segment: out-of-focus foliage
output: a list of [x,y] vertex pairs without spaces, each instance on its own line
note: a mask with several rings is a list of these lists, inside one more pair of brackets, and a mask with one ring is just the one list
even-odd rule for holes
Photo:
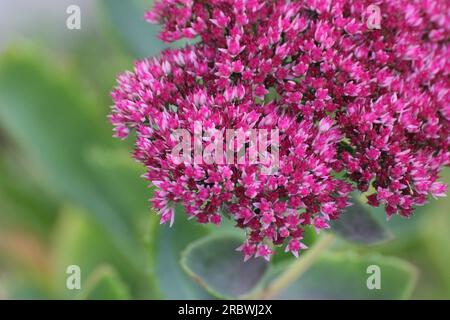
[[[133,59],[157,54],[166,46],[156,38],[157,27],[143,23],[143,9],[149,3],[144,1],[97,0],[100,26],[94,34],[85,29],[82,41],[72,45],[75,49],[65,53],[51,53],[43,44],[31,39],[26,43],[16,43],[0,55],[0,298],[128,299],[133,298],[159,298],[186,299],[243,296],[260,292],[273,277],[283,272],[294,258],[279,251],[269,266],[259,259],[243,265],[240,253],[234,252],[239,235],[227,220],[222,227],[196,225],[186,219],[182,209],[178,207],[173,228],[159,225],[147,202],[152,191],[140,177],[144,170],[130,158],[132,145],[111,138],[112,132],[106,118],[110,106],[109,91],[114,84],[116,74],[132,66]],[[285,298],[385,298],[389,299],[418,298],[450,298],[450,200],[445,198],[419,209],[411,220],[394,217],[388,224],[381,209],[370,213],[376,220],[366,219],[361,210],[354,211],[351,217],[353,229],[335,225],[340,236],[333,248],[333,253],[325,252],[305,273],[278,296]],[[382,273],[382,290],[370,291],[366,286],[368,265],[379,265]],[[71,264],[81,267],[81,290],[66,289],[67,269]],[[305,240],[311,249],[318,237],[310,229]],[[368,242],[367,230],[372,230],[371,237],[376,246],[362,246],[357,243]],[[443,181],[450,182],[450,170],[445,169]],[[394,239],[384,243],[391,233]],[[210,249],[211,241],[220,241]]]

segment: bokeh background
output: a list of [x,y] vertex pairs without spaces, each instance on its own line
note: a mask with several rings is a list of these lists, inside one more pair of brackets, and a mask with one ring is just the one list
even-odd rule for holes
[[[156,39],[158,28],[143,22],[143,11],[149,7],[151,1],[134,0],[0,0],[0,298],[23,299],[167,298],[211,298],[209,294],[193,282],[178,264],[179,255],[189,242],[205,234],[223,230],[196,226],[178,216],[174,228],[160,227],[148,204],[151,191],[140,177],[144,170],[130,158],[131,142],[112,139],[112,130],[106,118],[111,104],[109,93],[119,72],[132,68],[134,59],[156,55],[167,46]],[[334,250],[367,255],[399,258],[413,270],[414,279],[406,297],[416,299],[450,299],[450,202],[448,196],[417,210],[414,218],[408,220],[394,217],[388,225],[381,210],[375,213],[380,223],[386,224],[396,238],[390,242],[369,248],[355,246],[338,240]],[[80,265],[82,274],[82,290],[67,290],[66,285],[68,265]],[[81,30],[66,29],[67,7],[73,4],[81,7]],[[334,298],[346,298],[346,287],[335,292]],[[443,180],[450,183],[450,173],[447,167],[443,173]],[[275,259],[286,261],[291,258],[282,256]],[[363,293],[359,298],[371,298]],[[308,241],[316,240],[312,234]]]

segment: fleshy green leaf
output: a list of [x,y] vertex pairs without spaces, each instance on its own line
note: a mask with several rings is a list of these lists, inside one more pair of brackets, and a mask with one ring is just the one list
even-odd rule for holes
[[[339,299],[343,300],[348,299],[405,299],[409,298],[414,288],[417,277],[417,270],[410,264],[397,258],[377,256],[359,256],[353,253],[327,253],[319,259],[298,279],[294,282],[276,297],[278,299]],[[371,266],[379,267],[380,275],[380,289],[369,289],[367,283],[373,284],[371,277],[375,275],[374,271],[368,268]]]
[[331,222],[331,231],[346,240],[361,245],[372,245],[381,243],[392,239],[392,235],[387,228],[386,228],[376,219],[372,215],[371,211],[366,206],[361,204],[358,200],[354,199],[353,205],[347,208],[345,212],[343,212],[339,219]]
[[119,277],[117,273],[109,266],[105,265],[97,268],[89,277],[81,290],[80,299],[91,300],[127,300],[131,298],[127,287]]
[[207,230],[193,221],[188,221],[185,213],[182,207],[178,206],[176,210],[175,222],[172,228],[167,225],[155,227],[156,237],[154,246],[155,254],[154,260],[155,266],[155,273],[159,286],[161,292],[166,299],[206,299],[211,297],[184,272],[180,264],[181,254],[188,244],[206,235]]
[[268,269],[269,265],[264,259],[254,259],[244,262],[242,253],[235,250],[242,244],[242,239],[232,236],[222,236],[220,237],[207,237],[199,240],[189,245],[183,253],[181,262],[183,267],[190,276],[212,294],[219,297],[241,297],[249,294],[260,285]]

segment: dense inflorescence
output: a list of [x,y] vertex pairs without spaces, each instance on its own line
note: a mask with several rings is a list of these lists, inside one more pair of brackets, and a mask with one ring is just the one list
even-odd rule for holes
[[[349,194],[355,190],[367,193],[368,203],[373,206],[384,205],[388,217],[397,214],[408,217],[412,215],[414,207],[424,205],[429,195],[436,197],[445,196],[446,185],[437,181],[441,168],[449,164],[450,96],[450,2],[445,0],[410,0],[374,1],[381,13],[380,29],[368,28],[370,0],[311,0],[299,1],[277,0],[167,0],[157,2],[145,19],[164,25],[160,38],[167,42],[194,38],[196,43],[181,49],[168,49],[158,57],[138,61],[133,72],[126,72],[118,77],[118,85],[112,94],[115,105],[110,116],[117,137],[126,138],[132,130],[136,132],[135,158],[147,167],[145,178],[157,186],[152,203],[161,215],[161,222],[173,222],[175,203],[183,205],[188,216],[202,223],[220,224],[224,214],[237,222],[237,226],[246,230],[247,240],[240,248],[247,257],[262,256],[268,259],[273,252],[272,244],[283,245],[296,256],[303,247],[302,239],[305,226],[311,225],[318,229],[328,228],[329,219],[336,219],[349,203]],[[261,175],[257,164],[207,164],[177,163],[170,155],[177,142],[171,133],[180,128],[193,132],[196,120],[207,130],[245,129],[279,129],[279,171],[272,175]],[[204,139],[205,145],[212,142]]]

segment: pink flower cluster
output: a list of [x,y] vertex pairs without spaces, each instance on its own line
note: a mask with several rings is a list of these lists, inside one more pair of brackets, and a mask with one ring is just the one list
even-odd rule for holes
[[[112,94],[115,105],[110,116],[117,137],[126,138],[132,130],[136,132],[135,158],[147,167],[145,177],[157,187],[152,203],[161,215],[161,222],[174,221],[174,204],[182,204],[188,216],[202,223],[220,224],[223,216],[228,216],[247,233],[247,240],[240,248],[246,257],[259,256],[269,259],[273,252],[273,245],[283,245],[296,256],[303,247],[302,236],[305,226],[312,225],[318,230],[328,228],[329,219],[336,219],[349,204],[349,194],[355,190],[368,193],[368,203],[373,206],[384,205],[388,217],[397,214],[408,217],[412,215],[414,207],[424,205],[429,195],[436,197],[445,196],[446,186],[436,180],[442,167],[449,164],[450,98],[450,2],[446,0],[380,0],[376,1],[354,0],[164,0],[155,2],[154,9],[146,14],[147,21],[163,24],[161,38],[168,43],[181,39],[197,39],[196,44],[164,51],[159,57],[138,61],[133,72],[126,72],[118,77],[118,85]],[[182,128],[192,131],[195,120],[212,129],[280,129],[279,172],[273,175],[259,175],[258,165],[230,164],[176,164],[169,156],[177,142],[171,137],[174,130]],[[378,5],[382,16],[380,30],[367,27],[368,14],[366,10],[372,3]]]

